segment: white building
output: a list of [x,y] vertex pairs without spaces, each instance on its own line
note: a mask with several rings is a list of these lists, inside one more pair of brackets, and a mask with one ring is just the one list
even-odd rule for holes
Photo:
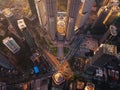
[[20,47],[12,37],[5,37],[7,38],[3,39],[3,43],[13,54],[17,53],[20,49]]

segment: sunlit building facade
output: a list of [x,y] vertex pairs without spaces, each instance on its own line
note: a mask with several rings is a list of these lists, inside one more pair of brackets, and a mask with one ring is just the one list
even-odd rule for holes
[[50,36],[52,40],[55,40],[56,36],[57,24],[57,0],[35,0],[36,6],[37,11],[40,24],[44,29],[45,30],[46,29],[49,33]]
[[82,5],[82,7],[79,11],[78,18],[77,16],[76,26],[77,28],[81,28],[83,25],[84,27],[84,25],[86,22],[89,16],[92,9],[93,5],[95,1],[96,0],[85,0]]

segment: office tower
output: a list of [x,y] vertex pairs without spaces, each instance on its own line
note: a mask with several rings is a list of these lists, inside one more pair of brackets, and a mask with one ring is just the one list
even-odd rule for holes
[[35,0],[35,3],[37,12],[40,25],[44,28],[47,28],[47,17],[46,6],[45,8],[46,4],[45,6],[45,0]]
[[103,24],[108,25],[112,23],[117,17],[119,10],[120,10],[119,7],[115,6],[113,6],[110,10],[108,14],[103,22]]
[[99,27],[101,27],[103,24],[103,22],[108,14],[110,10],[107,6],[102,6],[104,7],[101,7],[97,13],[97,17],[93,24],[92,23],[92,28]]
[[76,27],[79,28],[80,28],[85,25],[86,22],[91,11],[95,0],[85,0],[82,5],[82,7],[79,11],[79,12],[76,23]]
[[7,38],[3,39],[3,43],[13,54],[17,53],[20,49],[20,47],[12,37],[5,37]]
[[68,0],[68,4],[67,9],[68,7],[67,12],[67,16],[66,29],[66,40],[70,40],[71,38],[74,34],[75,23],[77,18],[78,12],[80,8],[80,5],[81,1],[79,0]]
[[99,43],[101,44],[106,42],[110,40],[116,36],[117,36],[117,30],[116,26],[112,25],[110,25],[109,29],[107,31],[100,40]]
[[32,15],[34,16],[34,14],[37,18],[37,11],[35,5],[35,1],[33,0],[28,0],[28,1]]
[[111,60],[117,58],[115,57],[117,54],[117,47],[114,45],[105,44],[101,44],[99,48],[94,52],[94,55],[85,66],[84,70],[87,72],[89,72],[93,73],[97,68],[101,67],[109,62],[111,62]]
[[8,20],[15,30],[17,34],[21,37],[22,37],[22,34],[19,29],[17,25],[17,21],[12,12],[9,8],[7,8],[3,10],[3,14],[7,17]]
[[48,31],[50,36],[52,40],[55,40],[56,32],[57,28],[56,24],[57,26],[56,22],[57,24],[57,0],[35,0],[36,7],[39,19],[40,24],[42,27],[43,28],[44,28]]
[[25,39],[31,50],[34,50],[36,47],[35,41],[34,40],[30,33],[30,32],[27,27],[23,19],[19,19],[21,20],[17,20],[18,26],[22,33]]
[[46,0],[46,7],[48,22],[48,30],[50,34],[52,40],[55,40],[57,28],[57,0]]

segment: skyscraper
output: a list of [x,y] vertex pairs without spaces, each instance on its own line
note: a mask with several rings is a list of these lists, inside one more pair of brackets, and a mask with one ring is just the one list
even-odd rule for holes
[[48,30],[50,34],[52,40],[55,40],[57,28],[57,0],[46,0],[46,8],[48,20]]
[[45,6],[45,0],[35,0],[35,4],[36,8],[39,21],[39,22],[42,27],[43,28],[47,28],[46,23],[47,25],[47,17],[46,6],[45,8],[46,4]]
[[113,23],[113,22],[117,17],[119,10],[120,10],[119,7],[115,6],[113,6],[110,10],[110,11],[103,22],[103,24],[109,25],[109,24]]
[[35,1],[33,0],[28,0],[31,11],[32,15],[36,15],[37,18],[37,11],[35,5]]
[[17,34],[21,37],[22,37],[22,34],[17,25],[17,21],[12,12],[9,8],[7,8],[3,10],[3,14],[7,17],[8,20],[15,30]]
[[[65,23],[65,35],[63,36],[66,36],[66,40],[71,40],[71,39],[74,34],[74,31],[76,25],[78,29],[79,28],[83,26],[89,15],[91,10],[94,3],[94,0],[87,0],[83,1],[77,0],[68,0],[67,11],[67,18],[64,23]],[[58,4],[57,0],[35,0],[35,3],[36,7],[39,20],[41,27],[42,25],[43,30],[47,30],[47,31],[49,34],[52,40],[55,40],[57,38],[56,36],[58,35],[58,38],[61,40],[63,40],[64,37],[61,37],[60,39],[59,32],[57,35],[57,30],[59,30],[59,26],[61,25],[63,24],[61,24],[57,26],[57,10],[58,12],[57,7],[57,2]],[[81,11],[80,9],[80,5],[82,5]],[[83,2],[83,5],[80,3]],[[62,33],[63,35],[63,32]]]
[[77,28],[81,28],[83,25],[84,27],[84,25],[86,22],[91,11],[95,0],[85,0],[82,5],[82,7],[79,11],[79,13],[77,19],[76,26]]
[[57,27],[57,0],[35,0],[36,7],[39,19],[40,25],[48,31],[50,36],[52,40],[55,40]]
[[13,54],[17,53],[20,49],[20,47],[12,37],[5,37],[7,38],[3,39],[3,43]]
[[92,28],[97,27],[101,27],[99,26],[103,25],[103,22],[108,14],[110,10],[107,6],[102,6],[104,7],[101,7],[97,13],[97,17],[95,21],[93,22],[92,27]]
[[101,44],[99,48],[94,52],[94,55],[90,60],[85,66],[85,71],[90,72],[94,72],[97,68],[101,67],[109,62],[111,62],[113,58],[114,59],[115,59],[115,55],[117,55],[117,47],[114,45],[105,44]]
[[70,40],[73,35],[74,35],[74,31],[76,19],[78,14],[79,8],[80,10],[80,5],[81,1],[79,0],[68,0],[68,4],[67,9],[68,7],[67,12],[67,18],[66,31],[66,40]]
[[20,29],[25,39],[31,50],[35,49],[36,47],[35,41],[34,40],[30,33],[30,32],[27,27],[23,19],[21,19],[17,21],[19,29]]

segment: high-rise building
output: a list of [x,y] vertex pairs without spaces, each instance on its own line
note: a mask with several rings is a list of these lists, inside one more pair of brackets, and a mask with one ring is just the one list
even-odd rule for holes
[[[62,23],[58,20],[56,19],[60,17],[57,17],[57,0],[35,0],[35,3],[38,16],[41,27],[42,25],[43,30],[47,30],[47,31],[49,34],[52,40],[55,40],[58,36],[58,40],[63,40],[66,35],[66,40],[71,40],[71,39],[74,34],[74,30],[76,25],[77,27],[78,28],[79,28],[83,26],[89,15],[91,10],[94,3],[94,0],[87,0],[83,1],[79,0],[68,0],[67,10],[67,14],[66,16],[67,18],[64,23],[63,21]],[[59,33],[57,33],[57,30],[61,32]],[[81,10],[80,11],[81,4],[82,6]],[[60,29],[64,29],[65,28],[65,30],[62,30]],[[83,2],[83,4],[80,3]],[[59,23],[56,22],[58,21]],[[60,27],[62,26],[63,28]],[[65,23],[65,27],[64,26]]]
[[44,28],[47,28],[46,24],[47,26],[47,17],[46,6],[45,8],[46,4],[45,6],[45,0],[35,0],[35,4],[37,12],[40,25]]
[[12,37],[5,37],[7,38],[3,39],[3,43],[13,54],[17,53],[20,49],[20,47]]
[[97,13],[97,17],[93,24],[92,23],[92,28],[99,27],[101,27],[103,24],[103,22],[108,14],[110,10],[107,6],[102,6],[104,7],[101,7]]
[[29,5],[31,10],[32,15],[36,15],[37,18],[37,11],[35,5],[35,1],[33,0],[28,0]]
[[79,12],[76,23],[76,27],[79,28],[80,28],[85,25],[86,22],[91,11],[95,0],[85,0],[82,5],[82,7],[79,11]]
[[23,19],[21,19],[17,21],[19,29],[20,29],[25,39],[31,50],[35,49],[36,47],[35,41],[34,40],[31,34],[30,33],[30,32],[27,27]]
[[21,37],[22,37],[22,34],[18,27],[16,18],[14,16],[12,12],[9,8],[7,8],[3,10],[3,14],[7,17],[8,20],[15,30],[17,34]]
[[99,43],[101,44],[106,42],[110,40],[116,36],[117,36],[117,30],[116,26],[112,25],[110,25],[109,29],[107,31],[100,40]]
[[111,61],[111,60],[116,58],[117,52],[117,47],[114,45],[105,44],[101,44],[99,48],[94,52],[94,55],[90,60],[85,66],[85,70],[86,72],[90,72],[93,73],[97,68],[101,67]]
[[50,34],[52,40],[55,40],[57,28],[57,0],[46,0],[46,8],[48,20],[48,30]]
[[57,27],[57,0],[35,0],[36,7],[39,19],[40,25],[47,30],[48,30],[50,36],[52,40],[55,40]]
[[96,19],[92,26],[92,28],[96,27],[100,27],[104,24],[110,25],[114,20],[117,16],[117,14],[119,11],[119,6],[118,8],[119,2],[118,0],[104,0],[103,5],[99,10],[97,14],[97,18]]
[[113,23],[113,22],[117,17],[119,10],[120,10],[119,7],[115,6],[113,6],[110,10],[110,11],[103,22],[103,24],[108,25]]
[[79,8],[80,10],[80,5],[81,1],[79,0],[68,0],[68,4],[67,9],[68,7],[67,12],[67,17],[66,30],[66,40],[70,40],[73,35],[74,35],[74,31],[76,19],[78,14]]

